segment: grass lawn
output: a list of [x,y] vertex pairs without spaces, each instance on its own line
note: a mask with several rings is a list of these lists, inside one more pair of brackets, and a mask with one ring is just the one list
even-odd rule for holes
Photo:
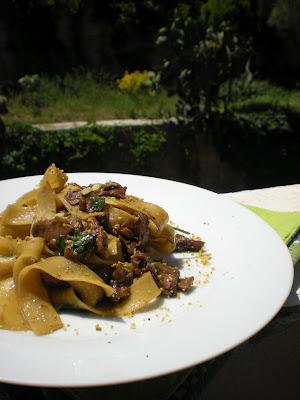
[[8,108],[9,112],[4,116],[4,120],[17,120],[28,124],[83,120],[90,122],[97,120],[114,119],[139,118],[161,118],[173,116],[175,113],[176,98],[167,96],[166,92],[161,91],[154,95],[147,93],[131,94],[122,92],[113,84],[106,84],[96,81],[88,72],[85,76],[67,76],[63,79],[57,78],[52,79],[42,78],[39,88],[33,93],[20,92],[10,97],[8,101]]
[[[15,120],[30,124],[83,120],[91,123],[97,120],[139,118],[167,118],[175,115],[177,97],[168,97],[165,91],[161,90],[153,96],[146,91],[135,94],[131,94],[118,89],[116,83],[104,83],[98,80],[90,73],[80,75],[67,75],[63,78],[41,78],[40,86],[33,92],[21,91],[10,96],[8,100],[8,113],[2,119],[7,120]],[[257,109],[273,109],[277,107],[284,107],[300,113],[300,89],[288,90],[271,84],[265,81],[253,81],[248,88],[234,88],[233,98],[229,108],[236,111],[249,111]]]

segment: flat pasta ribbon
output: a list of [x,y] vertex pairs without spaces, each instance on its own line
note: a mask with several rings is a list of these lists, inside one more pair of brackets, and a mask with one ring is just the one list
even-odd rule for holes
[[169,218],[168,213],[163,209],[159,206],[154,204],[143,201],[143,200],[133,196],[126,195],[125,199],[118,199],[114,197],[110,197],[106,196],[105,199],[106,204],[119,208],[130,213],[135,212],[141,212],[145,214],[155,225],[160,232],[168,222]]
[[25,331],[30,329],[29,325],[23,315],[22,310],[19,304],[15,288],[15,283],[12,276],[8,277],[0,278],[0,327],[5,329]]
[[83,264],[69,260],[61,256],[55,256],[40,261],[23,268],[18,277],[17,284],[17,296],[24,316],[33,332],[39,335],[49,333],[62,327],[62,322],[57,312],[51,302],[47,291],[41,279],[41,274],[44,273],[56,279],[66,282],[70,284],[79,282],[96,286],[100,288],[107,296],[111,296],[114,292],[113,288],[108,285],[95,273]]
[[130,287],[131,294],[128,299],[125,300],[121,303],[114,306],[100,305],[96,307],[92,307],[81,300],[76,294],[72,287],[60,289],[61,288],[54,289],[50,291],[50,296],[52,301],[56,306],[86,310],[101,316],[110,316],[121,317],[135,313],[143,308],[147,304],[160,295],[161,291],[156,284],[150,272],[147,272],[139,278],[134,281]]
[[[0,215],[0,328],[16,330],[31,330],[38,335],[47,334],[62,328],[63,324],[56,308],[69,307],[88,311],[102,317],[121,317],[132,314],[140,310],[163,293],[159,268],[154,270],[150,254],[172,252],[175,247],[175,230],[170,226],[168,213],[161,207],[125,193],[126,189],[117,183],[110,182],[82,187],[76,184],[66,184],[68,176],[52,164],[46,171],[38,187],[26,193],[11,204]],[[174,267],[169,267],[159,261],[164,269],[173,272]],[[131,265],[132,269],[127,269],[126,264]]]

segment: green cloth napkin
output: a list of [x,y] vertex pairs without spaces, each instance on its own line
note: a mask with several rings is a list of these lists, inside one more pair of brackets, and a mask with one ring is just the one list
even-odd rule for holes
[[300,229],[300,211],[292,212],[274,211],[243,204],[245,206],[250,210],[260,217],[272,227],[278,234],[287,245],[291,254],[294,263],[295,265],[300,258],[300,235],[298,234]]

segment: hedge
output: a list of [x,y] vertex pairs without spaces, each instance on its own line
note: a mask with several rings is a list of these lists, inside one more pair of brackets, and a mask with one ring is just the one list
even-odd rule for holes
[[43,131],[18,122],[10,122],[6,124],[6,129],[1,138],[1,165],[0,170],[2,179],[18,176],[41,174],[49,164],[54,163],[67,171],[119,171],[131,173],[135,173],[146,168],[153,154],[159,152],[166,141],[166,132],[157,127],[131,128],[87,126],[87,127],[55,131]]

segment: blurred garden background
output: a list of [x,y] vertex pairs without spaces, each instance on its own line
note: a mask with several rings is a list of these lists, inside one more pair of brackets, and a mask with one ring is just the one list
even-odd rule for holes
[[[84,171],[119,172],[149,175],[182,181],[217,191],[231,191],[295,183],[299,183],[300,111],[300,2],[296,0],[165,0],[113,0],[106,2],[94,0],[1,0],[0,20],[0,179],[42,173],[52,161],[67,171]],[[125,126],[98,126],[97,120],[152,119],[156,124]],[[79,128],[55,130],[40,125],[84,120],[87,124]]]

